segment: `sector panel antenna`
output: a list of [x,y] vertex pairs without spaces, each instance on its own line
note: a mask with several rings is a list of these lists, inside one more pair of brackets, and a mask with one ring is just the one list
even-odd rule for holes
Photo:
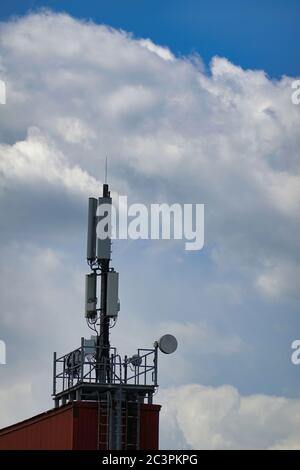
[[96,255],[98,260],[104,260],[102,259],[111,260],[111,223],[112,199],[109,197],[98,197],[97,220],[97,227],[96,231],[97,235],[97,251]]
[[96,257],[96,221],[97,203],[97,199],[93,197],[89,198],[88,211],[88,225],[87,248],[87,260],[90,261],[94,261]]
[[97,276],[95,272],[86,275],[85,292],[85,317],[89,319],[93,319],[93,318],[97,317]]

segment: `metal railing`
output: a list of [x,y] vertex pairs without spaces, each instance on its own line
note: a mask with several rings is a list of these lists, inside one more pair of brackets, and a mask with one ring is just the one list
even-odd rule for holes
[[[54,352],[53,367],[53,395],[66,391],[79,384],[112,384],[125,385],[146,386],[148,385],[157,387],[157,347],[150,349],[138,349],[136,354],[131,357],[125,356],[123,360],[115,348],[110,348],[109,357],[105,362],[96,362],[96,347],[85,344],[84,338],[82,338],[80,347],[58,358]],[[108,372],[108,376],[106,382],[102,382],[97,379],[97,369],[104,367]]]

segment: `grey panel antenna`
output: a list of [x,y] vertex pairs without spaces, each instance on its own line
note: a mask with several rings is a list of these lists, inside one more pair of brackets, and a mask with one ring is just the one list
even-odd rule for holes
[[[97,260],[105,259],[110,260],[111,258],[111,211],[112,199],[109,197],[101,197],[98,199],[97,220]],[[100,232],[103,230],[108,235],[104,238],[100,238]],[[102,220],[103,224],[100,224]],[[105,227],[102,227],[104,223]],[[104,209],[109,209],[108,211]]]
[[86,275],[85,294],[85,317],[91,319],[95,318],[97,315],[97,294],[96,296],[97,288],[97,276],[95,272]]
[[95,198],[89,198],[88,213],[88,225],[87,248],[87,260],[90,261],[94,261],[96,257],[96,221],[97,203],[97,199]]
[[117,317],[119,310],[118,286],[119,280],[119,273],[118,273],[114,271],[110,271],[107,275],[107,313],[106,313],[108,317],[113,317],[113,318]]

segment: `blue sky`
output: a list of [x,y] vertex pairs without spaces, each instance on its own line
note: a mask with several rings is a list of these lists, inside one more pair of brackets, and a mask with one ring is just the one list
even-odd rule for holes
[[[140,346],[151,346],[154,339],[167,332],[177,335],[180,344],[176,355],[160,358],[160,394],[156,399],[163,404],[162,443],[170,447],[230,448],[292,446],[300,448],[300,368],[291,363],[291,342],[299,338],[300,248],[300,176],[299,143],[300,107],[291,102],[292,82],[299,73],[297,55],[299,6],[293,2],[59,2],[59,8],[69,14],[57,14],[56,2],[42,3],[53,10],[35,13],[39,2],[12,2],[1,7],[0,40],[0,78],[7,84],[7,103],[0,107],[0,337],[7,342],[8,364],[0,369],[0,426],[51,407],[51,361],[53,349],[63,353],[76,347],[80,337],[90,335],[83,316],[87,198],[99,195],[103,179],[105,156],[109,154],[109,181],[113,192],[128,196],[129,203],[205,203],[205,246],[200,252],[185,252],[182,241],[116,241],[113,246],[113,266],[120,271],[121,313],[116,327],[112,331],[112,342],[122,353],[131,354]],[[196,53],[206,62],[205,70],[197,60]],[[198,409],[197,419],[185,420]],[[93,18],[93,23],[79,20]]]
[[214,55],[223,56],[245,68],[265,70],[271,77],[279,77],[285,74],[295,76],[300,74],[299,46],[300,40],[300,30],[299,26],[300,4],[299,0],[184,0],[146,1],[136,0],[124,1],[120,0],[94,1],[55,1],[14,0],[1,3],[0,19],[6,19],[13,15],[21,15],[42,7],[47,7],[57,11],[69,12],[73,17],[89,19],[131,32],[138,37],[149,38],[161,45],[166,45],[176,54],[188,55],[197,51],[207,65]]

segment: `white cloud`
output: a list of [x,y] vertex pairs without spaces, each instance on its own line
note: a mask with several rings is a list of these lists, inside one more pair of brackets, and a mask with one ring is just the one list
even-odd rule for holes
[[57,130],[61,137],[65,139],[67,142],[77,144],[83,143],[87,141],[89,142],[96,137],[93,131],[89,129],[89,127],[78,119],[73,119],[71,116],[70,118],[66,117],[61,117],[63,118],[58,118],[57,123]]
[[275,396],[259,395],[241,396],[236,388],[226,385],[216,388],[203,386],[196,384],[191,384],[180,387],[161,391],[160,398],[163,405],[161,416],[161,426],[162,440],[165,444],[165,448],[175,448],[180,441],[182,448],[207,449],[270,449],[277,448],[286,449],[291,448],[300,449],[300,400],[293,400]]
[[[0,387],[1,406],[0,411],[0,428],[16,421],[27,418],[52,406],[51,401],[52,359],[54,349],[62,352],[76,348],[78,338],[85,325],[83,313],[83,286],[81,282],[83,273],[70,266],[70,261],[67,255],[49,248],[41,248],[32,244],[12,243],[0,248],[0,283],[1,301],[0,338],[5,341],[7,350],[6,365],[1,366]],[[15,264],[6,261],[17,258],[17,270]]]
[[[85,187],[91,181],[86,173],[100,176],[103,172],[105,155],[110,155],[110,175],[116,188],[130,192],[132,174],[158,184],[162,197],[177,197],[174,190],[180,183],[184,184],[181,197],[197,202],[205,202],[207,206],[207,244],[217,243],[228,250],[228,256],[234,256],[237,264],[246,264],[242,257],[250,251],[253,281],[261,274],[258,259],[269,258],[270,240],[280,248],[271,252],[274,262],[281,263],[278,252],[284,257],[289,240],[298,249],[299,243],[292,234],[298,225],[297,211],[300,203],[299,182],[300,175],[299,156],[299,108],[290,103],[290,79],[286,77],[279,81],[270,80],[262,71],[244,70],[223,58],[215,57],[212,62],[209,75],[202,72],[193,62],[186,59],[168,60],[168,50],[154,44],[149,40],[137,40],[124,33],[102,26],[77,21],[65,15],[49,14],[30,15],[17,21],[1,25],[1,43],[2,63],[10,97],[5,113],[0,116],[3,136],[13,141],[12,149],[24,148],[24,134],[32,127],[38,128],[44,140],[45,155],[37,154],[37,159],[50,161],[49,174],[53,173],[53,159],[47,147],[56,146],[57,159],[64,159],[69,170],[64,169],[61,184],[65,184],[68,172]],[[31,161],[28,155],[23,161],[24,170],[32,171]],[[3,177],[11,171],[7,165],[2,169]],[[276,230],[278,224],[285,224],[285,230]],[[9,146],[2,149],[10,155]],[[37,173],[42,163],[37,163]],[[139,198],[146,197],[141,191]]]
[[[169,50],[146,39],[138,40],[125,33],[100,25],[78,21],[66,15],[40,13],[0,24],[1,72],[7,86],[7,104],[0,109],[0,156],[1,224],[1,306],[0,331],[8,335],[8,346],[24,338],[24,331],[32,335],[0,381],[4,390],[15,387],[17,397],[25,389],[29,398],[31,384],[37,380],[36,359],[38,354],[51,370],[51,349],[73,347],[74,338],[87,333],[82,327],[83,274],[77,265],[84,258],[83,208],[87,195],[99,195],[99,182],[104,172],[104,157],[109,154],[109,180],[113,190],[137,202],[205,202],[206,217],[205,250],[187,259],[174,243],[168,253],[164,245],[135,245],[133,257],[131,243],[114,249],[118,257],[113,263],[122,263],[120,333],[114,334],[119,343],[127,331],[123,345],[133,348],[139,331],[139,340],[150,345],[159,329],[178,334],[180,343],[173,370],[166,358],[160,360],[164,377],[176,376],[176,383],[188,383],[195,379],[193,373],[227,383],[226,373],[238,381],[241,373],[236,364],[223,370],[224,361],[244,357],[243,370],[250,364],[247,387],[259,392],[262,383],[251,383],[250,373],[261,371],[260,380],[268,375],[260,364],[257,331],[266,331],[265,307],[258,293],[277,303],[285,303],[285,326],[289,324],[289,300],[299,300],[300,252],[298,207],[300,203],[299,182],[300,173],[299,142],[300,108],[291,104],[290,93],[291,77],[271,81],[263,71],[244,70],[224,58],[214,57],[207,74],[196,59],[176,58]],[[232,447],[255,447],[298,446],[298,402],[269,396],[241,396],[234,387],[208,388],[195,385],[165,392],[162,397],[168,425],[174,436],[173,446]],[[42,378],[43,388],[39,393],[39,404],[50,387],[51,373]],[[213,354],[218,354],[221,364],[211,373]],[[45,235],[44,226],[57,234],[56,238]],[[190,358],[206,357],[194,367]],[[195,407],[199,421],[195,421],[191,406]],[[72,321],[72,338],[66,333]],[[15,228],[20,219],[23,223],[22,230]],[[246,344],[249,357],[242,356]],[[275,366],[271,355],[267,366]],[[273,340],[277,347],[279,337],[275,335]]]
[[29,188],[34,186],[35,183],[47,183],[62,187],[67,191],[83,193],[87,196],[91,193],[96,193],[99,187],[97,181],[77,165],[71,167],[61,151],[50,141],[46,139],[38,129],[34,128],[30,128],[26,140],[17,142],[11,146],[7,145],[0,145],[0,182],[5,187],[6,185],[17,187],[19,183],[26,184]]
[[199,354],[212,354],[231,355],[239,352],[242,346],[241,338],[233,335],[231,336],[225,335],[221,332],[216,330],[210,326],[203,322],[194,323],[192,322],[182,322],[168,321],[168,323],[163,323],[160,327],[161,331],[171,331],[177,338],[180,344],[185,344],[192,354],[192,352]]
[[0,426],[3,427],[14,423],[14,421],[20,421],[24,419],[28,418],[28,409],[37,409],[33,402],[34,398],[33,397],[31,384],[26,382],[19,383],[15,384],[10,387],[1,387],[0,393],[0,397],[2,405],[0,408]]
[[162,47],[155,44],[149,39],[143,39],[145,40],[140,40],[140,44],[151,52],[155,53],[156,54],[161,58],[165,60],[171,60],[171,61],[175,59],[173,54],[171,52],[167,47]]
[[268,298],[271,300],[278,300],[286,297],[292,299],[297,298],[300,288],[300,280],[298,274],[299,265],[292,263],[294,262],[286,263],[283,262],[279,265],[275,265],[267,266],[264,272],[258,276],[256,281],[258,289]]

